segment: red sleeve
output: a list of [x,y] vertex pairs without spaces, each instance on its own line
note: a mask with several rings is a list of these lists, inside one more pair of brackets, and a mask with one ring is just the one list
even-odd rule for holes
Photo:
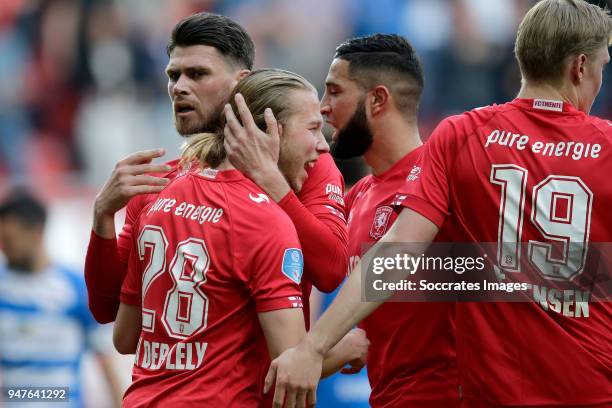
[[453,127],[449,120],[445,120],[438,125],[425,145],[421,160],[421,170],[420,174],[409,176],[401,194],[405,196],[401,202],[402,206],[409,208],[419,213],[441,228],[444,221],[450,211],[449,194],[449,168],[453,155],[451,146]]
[[108,323],[114,321],[117,313],[119,302],[119,291],[125,273],[123,264],[119,261],[117,247],[117,243],[116,239],[105,239],[100,237],[92,231],[91,233],[85,261],[85,278],[87,286],[89,306],[93,316],[100,323]]
[[[122,284],[126,274],[128,261],[132,245],[132,233],[133,225],[137,219],[140,212],[156,195],[147,194],[134,197],[126,205],[126,219],[117,239],[105,239],[98,236],[92,231],[85,261],[85,277],[88,291],[89,307],[95,319],[100,323],[114,322],[119,305],[119,296]],[[173,167],[171,171],[163,176],[173,179],[178,173],[178,159],[165,163]]]
[[235,252],[237,256],[236,268],[246,264],[246,284],[256,305],[256,309],[258,313],[281,309],[302,307],[302,303],[300,283],[303,273],[304,259],[294,227],[286,215],[279,212],[279,219],[266,221],[265,230],[249,232],[254,241],[250,242],[243,233],[235,232],[236,237],[241,236],[242,240],[232,240],[240,246]]
[[347,231],[343,198],[344,186],[343,178],[329,154],[325,154],[320,157],[315,167],[311,171],[298,197],[291,191],[278,203],[289,216],[294,224],[304,252],[305,262],[304,280],[311,283],[323,292],[330,292],[337,288],[345,277],[348,263],[347,254],[348,235]]
[[122,303],[139,307],[141,306],[142,273],[141,268],[142,263],[140,261],[137,249],[134,247],[130,253],[130,257],[128,263],[127,272],[121,288],[120,301]]
[[108,323],[114,321],[119,305],[119,295],[123,281],[126,275],[127,265],[131,247],[132,226],[145,203],[144,196],[137,196],[128,203],[126,210],[126,218],[125,223],[117,239],[107,239],[100,237],[92,231],[85,261],[85,278],[87,286],[89,302],[89,307],[95,319],[100,323]]

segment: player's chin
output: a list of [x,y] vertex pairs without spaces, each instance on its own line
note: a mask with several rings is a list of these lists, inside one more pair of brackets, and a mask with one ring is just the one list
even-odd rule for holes
[[308,174],[305,169],[302,169],[299,174],[290,181],[290,185],[292,189],[295,193],[299,193],[302,189],[303,185],[308,177]]
[[186,137],[205,131],[204,127],[201,121],[197,120],[194,120],[190,118],[183,118],[175,116],[174,124],[177,131],[181,136]]

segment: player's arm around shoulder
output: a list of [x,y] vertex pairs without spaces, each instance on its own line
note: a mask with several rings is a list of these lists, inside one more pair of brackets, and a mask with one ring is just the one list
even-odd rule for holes
[[347,252],[348,236],[344,198],[344,180],[330,155],[326,153],[320,156],[315,166],[311,170],[298,196],[291,192],[278,203],[292,220],[302,243],[307,265],[305,276],[308,281],[323,292],[330,292],[337,288],[346,275],[348,260]]

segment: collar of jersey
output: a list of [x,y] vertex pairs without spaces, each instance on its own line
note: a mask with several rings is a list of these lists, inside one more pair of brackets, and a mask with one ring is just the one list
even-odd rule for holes
[[235,181],[240,180],[246,177],[239,171],[235,169],[217,170],[215,177],[211,177],[200,174],[202,170],[201,168],[197,168],[190,171],[191,174],[204,179],[212,181],[224,182],[231,181]]
[[377,182],[383,181],[397,173],[398,169],[405,167],[406,163],[412,163],[416,164],[417,162],[416,158],[420,153],[420,151],[423,146],[422,144],[416,148],[407,153],[407,154],[395,163],[388,169],[384,172],[378,175],[372,175],[372,179]]

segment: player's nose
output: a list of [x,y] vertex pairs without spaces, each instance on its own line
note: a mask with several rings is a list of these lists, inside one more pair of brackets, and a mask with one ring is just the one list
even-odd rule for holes
[[325,94],[321,100],[320,103],[320,111],[321,115],[326,116],[330,114],[331,112],[331,107],[329,103],[328,104],[328,99]]
[[316,140],[316,144],[315,146],[316,150],[319,154],[328,153],[330,149],[328,144],[321,130],[317,133]]
[[180,95],[184,95],[188,94],[188,85],[187,87],[188,78],[184,75],[180,75],[179,77],[174,84],[172,89],[172,93],[177,96]]

